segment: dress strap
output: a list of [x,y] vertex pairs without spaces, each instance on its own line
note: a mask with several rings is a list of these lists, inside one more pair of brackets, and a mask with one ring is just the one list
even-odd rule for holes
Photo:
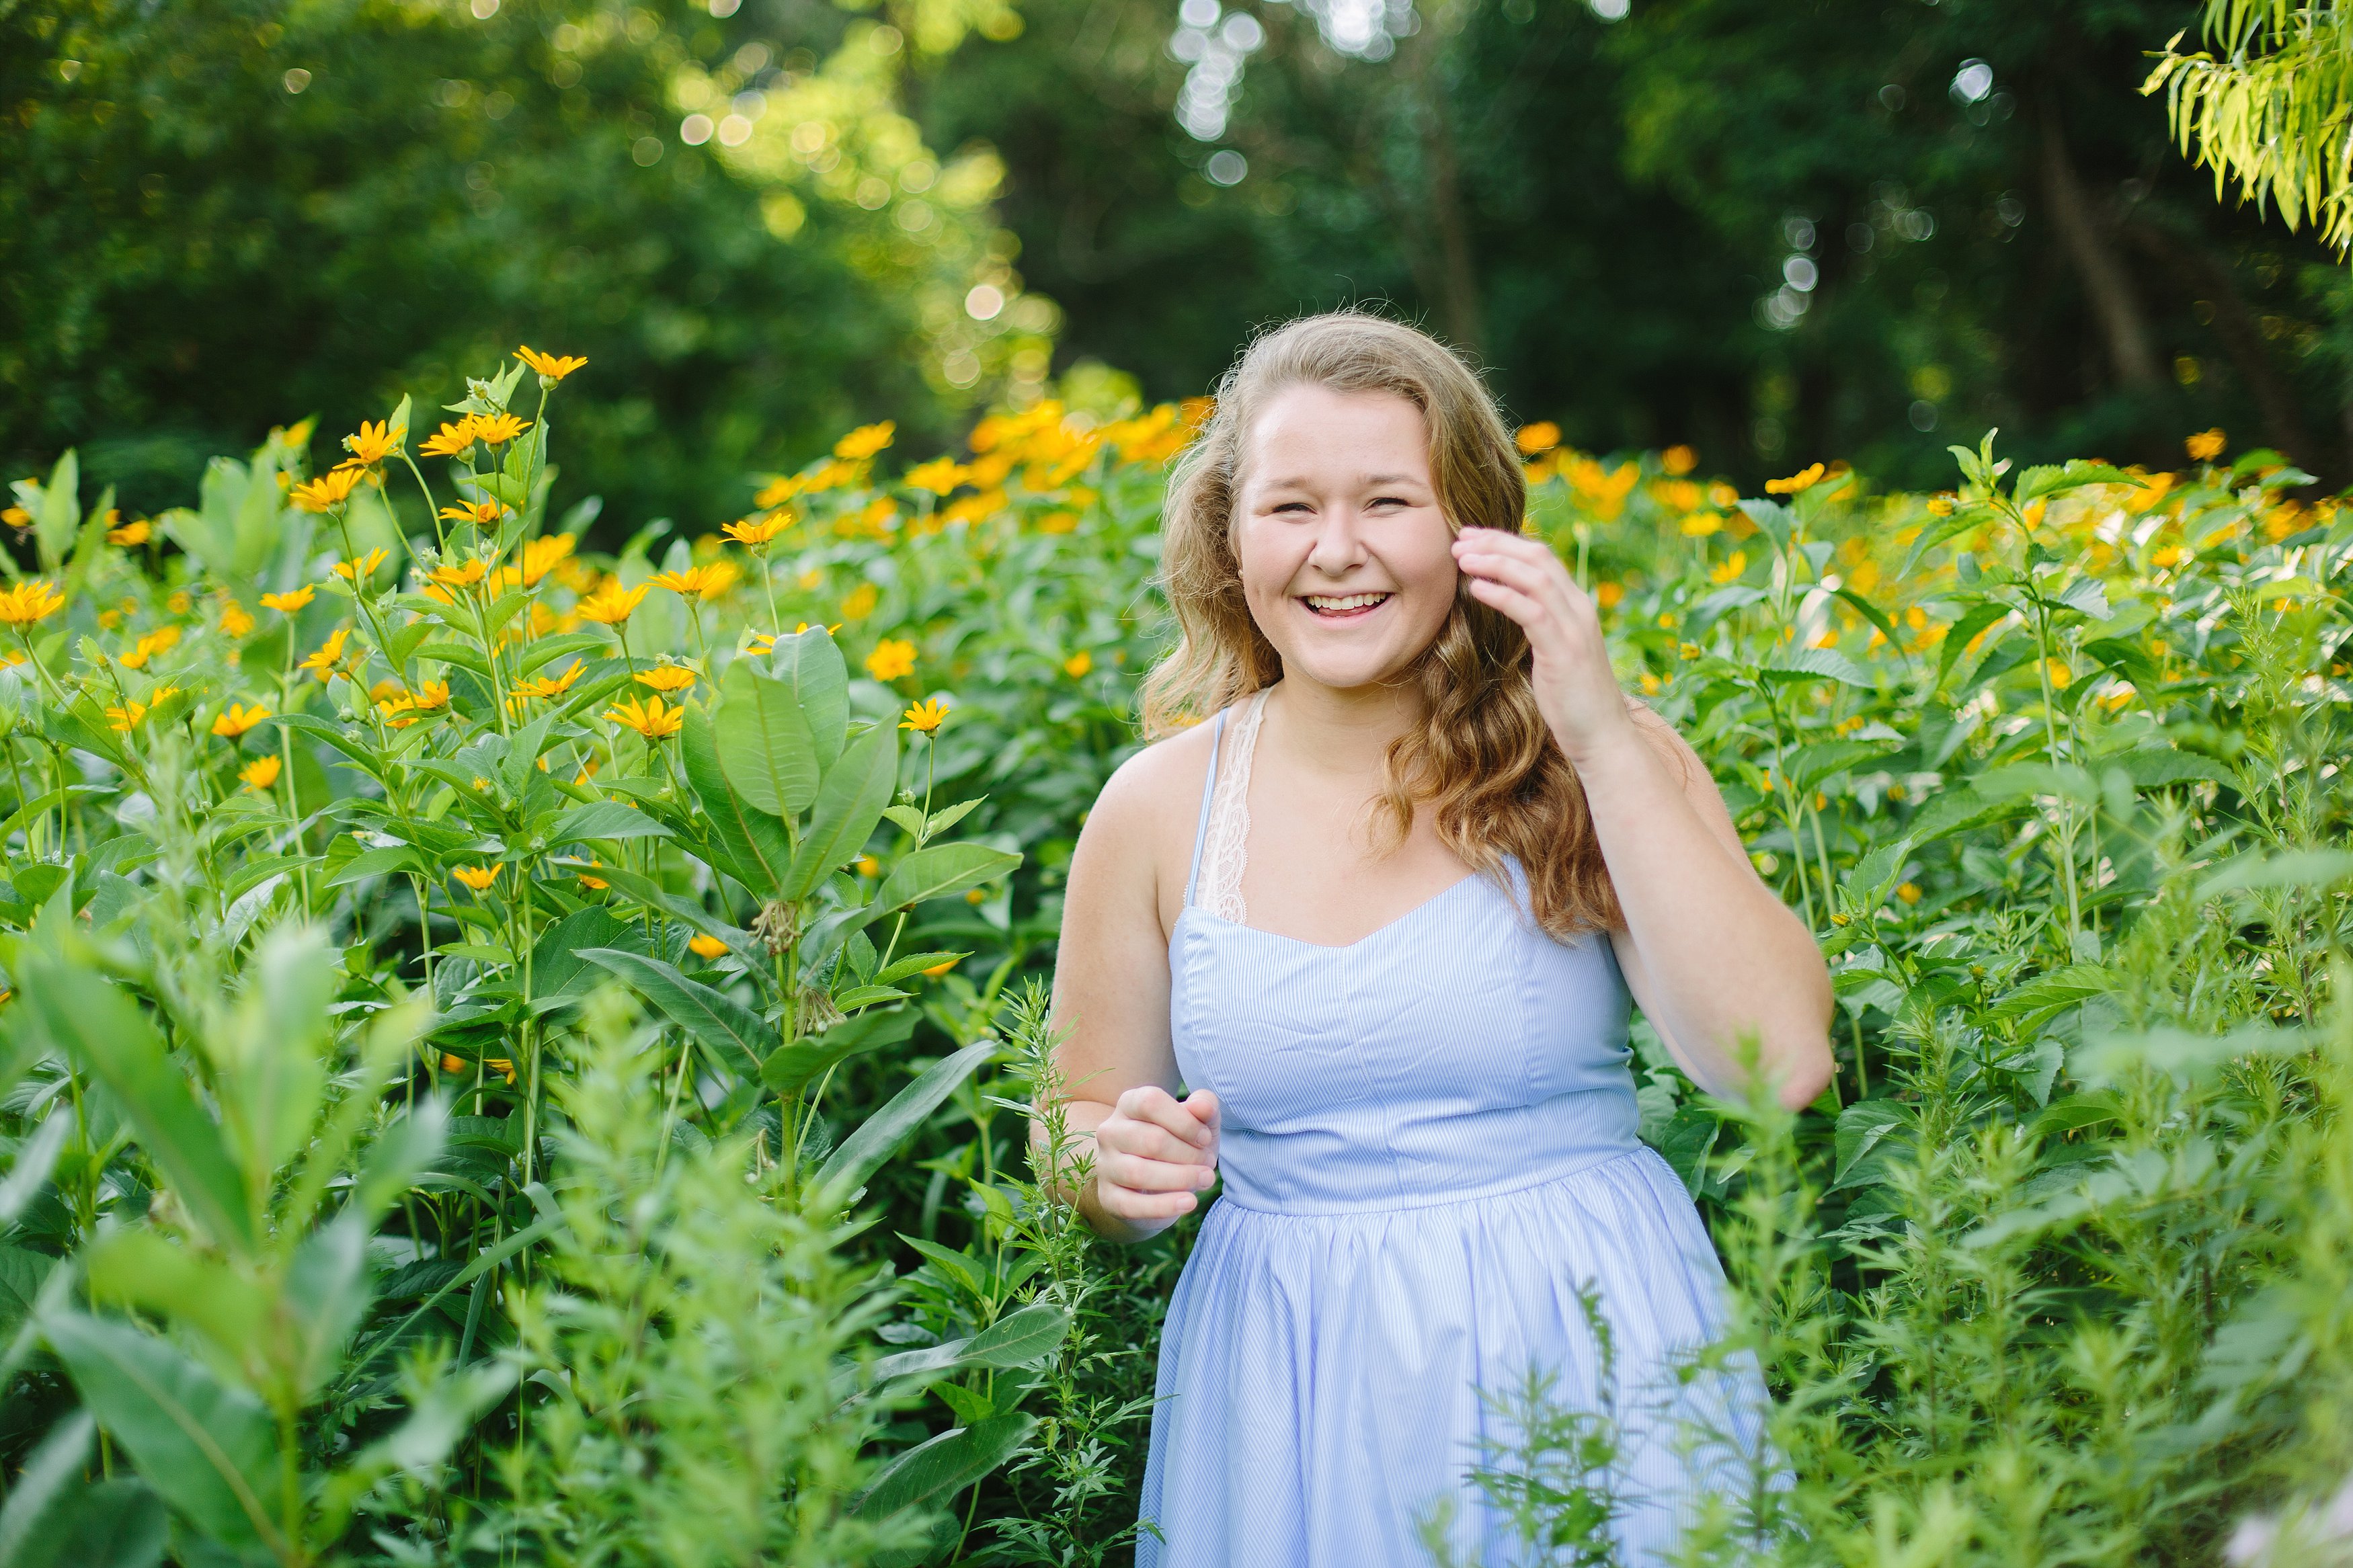
[[1211,751],[1205,780],[1201,805],[1184,900],[1185,906],[1191,905],[1199,871],[1203,845],[1206,839],[1218,774],[1218,754],[1229,710],[1220,710],[1212,721]]

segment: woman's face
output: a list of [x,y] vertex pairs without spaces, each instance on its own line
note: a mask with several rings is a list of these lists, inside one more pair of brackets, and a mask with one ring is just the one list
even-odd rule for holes
[[1452,535],[1430,478],[1427,421],[1414,404],[1388,393],[1344,393],[1315,385],[1295,385],[1271,396],[1245,434],[1235,542],[1247,603],[1257,624],[1282,658],[1286,677],[1345,689],[1390,679],[1410,667],[1433,643],[1455,603],[1458,574],[1450,549]]

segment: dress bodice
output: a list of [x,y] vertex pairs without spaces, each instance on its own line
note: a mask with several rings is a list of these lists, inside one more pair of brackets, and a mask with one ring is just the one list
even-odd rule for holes
[[[1522,865],[1506,855],[1498,874],[1472,874],[1356,942],[1334,948],[1261,931],[1211,910],[1199,897],[1205,881],[1227,887],[1239,911],[1238,879],[1213,864],[1205,879],[1200,846],[1214,841],[1240,853],[1248,835],[1221,814],[1247,810],[1247,792],[1217,789],[1227,714],[1219,714],[1185,906],[1170,941],[1171,1025],[1177,1062],[1187,1089],[1212,1089],[1221,1100],[1223,1200],[1249,1209],[1297,1214],[1337,1214],[1448,1203],[1533,1186],[1635,1150],[1639,1117],[1628,1060],[1629,996],[1607,937],[1596,932],[1562,943],[1534,922]],[[1242,747],[1256,736],[1252,722],[1237,730]]]

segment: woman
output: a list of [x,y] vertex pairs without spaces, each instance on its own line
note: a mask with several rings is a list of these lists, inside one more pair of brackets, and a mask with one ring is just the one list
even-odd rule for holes
[[[1167,1227],[1223,1177],[1176,1294],[1165,1331],[1136,1561],[1169,1568],[1352,1568],[1426,1562],[1419,1522],[1451,1509],[1454,1547],[1493,1553],[1509,1542],[1463,1479],[1482,1438],[1509,1439],[1482,1397],[1547,1372],[1569,1403],[1608,1398],[1582,1292],[1609,1328],[1620,1400],[1637,1407],[1718,1321],[1722,1276],[1685,1190],[1639,1141],[1626,1043],[1629,994],[1697,1083],[1735,1093],[1753,1059],[1789,1106],[1810,1102],[1831,1079],[1827,970],[1810,934],[1755,875],[1715,786],[1672,727],[1619,691],[1591,602],[1546,546],[1521,535],[1525,483],[1510,435],[1473,373],[1413,328],[1345,313],[1301,320],[1257,340],[1224,381],[1211,422],[1175,473],[1165,521],[1165,582],[1183,637],[1144,689],[1148,748],[1117,771],[1085,823],[1070,874],[1055,995],[1070,1126],[1094,1141],[1080,1212],[1104,1237],[1137,1241]],[[1630,1559],[1656,1559],[1704,1478],[1663,1415],[1629,1420],[1619,1536]]]

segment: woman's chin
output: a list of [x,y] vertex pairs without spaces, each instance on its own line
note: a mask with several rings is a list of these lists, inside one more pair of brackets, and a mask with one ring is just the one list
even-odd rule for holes
[[1391,686],[1399,675],[1414,662],[1413,657],[1398,657],[1393,650],[1345,649],[1305,649],[1283,653],[1284,678],[1339,692],[1351,692]]

